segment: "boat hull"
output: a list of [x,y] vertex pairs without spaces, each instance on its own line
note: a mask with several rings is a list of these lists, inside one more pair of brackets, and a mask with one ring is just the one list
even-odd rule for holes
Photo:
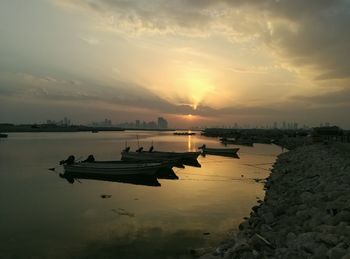
[[210,148],[203,148],[203,153],[207,153],[208,154],[212,153],[223,154],[236,154],[238,152],[239,148],[222,149]]
[[196,160],[200,154],[200,152],[185,152],[181,153],[173,152],[162,152],[158,151],[148,152],[147,151],[141,152],[124,152],[124,151],[120,154],[122,154],[122,160],[127,161],[140,161],[161,160],[192,160]]
[[90,163],[76,163],[69,165],[64,165],[64,169],[66,173],[74,173],[95,174],[115,176],[150,175],[154,175],[163,168],[167,168],[168,166],[167,164],[157,163],[127,163],[107,162],[103,163],[103,162],[94,162]]

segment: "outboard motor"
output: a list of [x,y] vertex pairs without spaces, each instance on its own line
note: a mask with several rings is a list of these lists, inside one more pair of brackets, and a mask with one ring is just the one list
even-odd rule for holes
[[154,148],[153,144],[149,149],[149,152],[152,152]]
[[141,153],[143,149],[143,147],[141,147],[137,149],[136,152]]
[[89,157],[81,162],[85,163],[83,162],[87,162],[91,163],[95,161],[95,159],[93,155],[92,154],[88,156]]
[[75,162],[75,158],[74,155],[70,155],[66,160],[62,160],[58,163],[61,165],[69,165],[74,163]]
[[126,147],[123,151],[124,152],[129,152],[130,151],[130,147]]
[[206,145],[204,144],[201,146],[197,148],[200,149],[205,149],[206,147]]

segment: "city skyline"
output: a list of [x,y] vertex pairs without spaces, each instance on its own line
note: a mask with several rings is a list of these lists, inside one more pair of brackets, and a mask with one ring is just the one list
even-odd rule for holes
[[[24,125],[46,125],[69,127],[82,125],[86,126],[99,127],[116,127],[130,129],[186,129],[185,127],[174,126],[165,118],[159,117],[155,120],[148,121],[137,119],[134,121],[114,121],[110,119],[106,118],[102,120],[88,122],[90,123],[83,124],[72,121],[70,118],[65,116],[63,119],[47,119],[43,121],[28,123],[30,124],[21,124]],[[294,121],[273,121],[275,122],[256,125],[258,124],[240,124],[236,122],[232,124],[193,126],[187,128],[190,130],[192,129],[199,130],[207,128],[216,128],[239,129],[272,129],[291,130],[295,130],[302,129],[306,130],[319,127],[329,127],[336,126],[335,124],[328,122],[321,122],[318,124],[311,125],[305,124],[300,124]],[[7,123],[0,123],[1,124],[9,124]],[[15,125],[15,124],[9,123]]]
[[344,0],[330,1],[272,0],[250,1],[180,1],[34,0],[29,2],[17,0],[5,0],[0,3],[0,56],[0,122],[19,123],[29,123],[67,116],[76,122],[84,124],[104,118],[114,121],[134,121],[140,118],[149,121],[158,116],[167,118],[173,127],[188,127],[220,125],[232,125],[236,122],[242,125],[262,125],[271,124],[275,121],[295,121],[300,124],[317,125],[328,121],[343,128],[350,128],[350,121],[347,114],[350,107],[350,64],[347,55],[350,38],[348,31],[350,3]]

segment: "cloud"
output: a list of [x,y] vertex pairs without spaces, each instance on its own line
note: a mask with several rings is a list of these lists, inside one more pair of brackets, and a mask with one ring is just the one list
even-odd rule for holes
[[330,106],[328,105],[335,106],[350,106],[349,99],[350,101],[350,89],[343,89],[327,93],[328,94],[321,94],[309,96],[305,96],[301,95],[293,96],[290,99],[297,102],[301,102],[319,105],[324,106]]
[[313,74],[313,78],[318,80],[345,79],[350,77],[350,61],[347,57],[348,47],[350,43],[350,35],[348,31],[350,24],[350,2],[345,0],[311,0],[307,1],[299,0],[209,0],[151,1],[97,0],[93,1],[81,0],[65,0],[62,2],[71,7],[92,11],[104,17],[108,17],[102,27],[122,32],[140,34],[167,34],[184,35],[192,37],[206,37],[212,35],[221,35],[235,41],[250,41],[256,44],[263,44],[275,53],[282,63],[309,71]]
[[87,37],[79,36],[79,39],[86,43],[90,45],[97,45],[101,44],[101,41],[99,39],[92,37]]

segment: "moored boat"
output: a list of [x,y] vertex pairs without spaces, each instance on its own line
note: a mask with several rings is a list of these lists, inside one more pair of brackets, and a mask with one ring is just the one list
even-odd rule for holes
[[252,139],[244,138],[222,138],[221,137],[220,142],[225,145],[230,144],[240,145],[249,146],[253,146],[254,142]]
[[239,148],[208,148],[204,143],[204,145],[198,148],[199,149],[201,149],[204,154],[208,154],[229,155],[234,155],[238,153]]
[[200,152],[170,152],[158,151],[154,151],[150,149],[150,151],[144,151],[140,150],[135,152],[126,149],[121,152],[122,157],[121,159],[125,161],[148,161],[153,160],[166,161],[173,160],[171,161],[182,160],[180,161],[187,160],[196,160],[200,154]]
[[0,133],[0,138],[7,138],[8,136],[8,135],[4,133]]
[[138,162],[114,161],[94,161],[93,157],[89,155],[89,158],[84,161],[80,162],[75,162],[74,156],[70,156],[68,159],[60,162],[64,167],[65,173],[77,173],[94,174],[107,175],[122,176],[145,175],[155,175],[158,171],[162,169],[172,167],[166,162],[146,162],[142,163]]
[[173,135],[186,136],[196,135],[196,133],[194,132],[174,132]]

